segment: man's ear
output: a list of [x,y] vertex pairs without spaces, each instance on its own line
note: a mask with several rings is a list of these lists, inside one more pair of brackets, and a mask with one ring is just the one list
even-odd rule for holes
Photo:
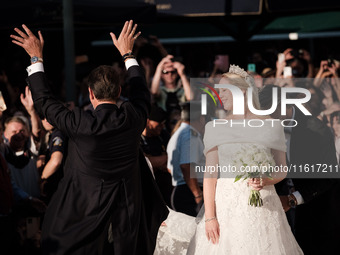
[[89,96],[90,100],[94,100],[95,97],[93,92],[91,88],[89,87],[88,86]]

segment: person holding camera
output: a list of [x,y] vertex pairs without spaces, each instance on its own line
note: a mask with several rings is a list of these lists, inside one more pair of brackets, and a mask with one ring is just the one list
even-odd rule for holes
[[[151,88],[151,92],[157,105],[167,112],[169,115],[174,109],[180,110],[179,103],[187,101],[190,101],[191,97],[190,85],[189,81],[184,72],[185,66],[181,63],[177,61],[173,61],[173,55],[168,55],[161,60],[156,69],[152,82]],[[181,85],[177,83],[179,77]]]
[[314,80],[314,86],[323,90],[326,83],[330,84],[332,88],[332,91],[336,93],[337,98],[340,98],[340,84],[338,72],[340,62],[336,61],[332,60],[334,59],[330,59],[326,60],[322,60],[320,63],[320,67],[318,72]]
[[[313,69],[314,69],[311,57],[309,52],[303,49],[295,50],[297,49],[288,48],[281,54],[280,52],[276,66],[277,71],[276,74],[276,78],[313,78]],[[279,56],[282,55],[282,57]]]

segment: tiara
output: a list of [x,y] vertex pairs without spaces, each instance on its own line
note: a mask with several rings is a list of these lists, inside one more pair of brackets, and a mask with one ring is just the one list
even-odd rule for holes
[[229,69],[229,73],[237,74],[238,75],[244,79],[249,86],[250,87],[256,87],[255,84],[254,78],[250,75],[243,69],[236,65],[230,65]]
[[237,74],[238,75],[242,77],[243,78],[245,78],[249,76],[249,74],[243,69],[236,65],[230,65],[229,69],[229,73]]

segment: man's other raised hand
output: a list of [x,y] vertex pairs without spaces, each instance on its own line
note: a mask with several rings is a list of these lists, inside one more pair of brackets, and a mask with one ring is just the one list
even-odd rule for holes
[[133,25],[133,21],[131,19],[130,21],[126,21],[122,30],[118,38],[118,40],[113,32],[110,33],[113,43],[119,51],[122,56],[128,53],[131,53],[134,45],[134,43],[137,38],[141,33],[140,31],[136,33],[137,25],[138,24]]
[[39,38],[36,37],[27,26],[23,24],[22,27],[24,31],[23,31],[18,28],[14,28],[15,32],[19,35],[11,35],[9,36],[13,39],[12,41],[13,43],[18,45],[24,49],[28,54],[31,58],[35,56],[35,57],[42,58],[43,56],[43,52],[44,40],[41,31],[38,31]]

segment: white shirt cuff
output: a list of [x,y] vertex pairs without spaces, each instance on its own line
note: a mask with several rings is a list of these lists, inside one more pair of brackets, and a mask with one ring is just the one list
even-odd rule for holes
[[[44,67],[42,63],[38,62],[38,63],[33,64],[27,67],[26,71],[28,72],[28,76],[29,76],[37,72],[44,72]],[[132,66],[133,66],[137,65],[138,67],[138,62],[134,59],[128,59],[125,63],[126,69],[128,69]]]
[[128,69],[132,66],[138,66],[138,61],[137,63],[136,59],[131,58],[125,61],[125,63],[126,69]]
[[39,62],[38,62],[36,63],[35,63],[27,67],[26,70],[28,72],[28,76],[29,76],[35,73],[40,72],[44,72],[44,68],[43,63]]
[[302,196],[299,192],[300,191],[294,191],[292,194],[294,195],[297,201],[297,205],[300,205],[304,203],[304,200]]

